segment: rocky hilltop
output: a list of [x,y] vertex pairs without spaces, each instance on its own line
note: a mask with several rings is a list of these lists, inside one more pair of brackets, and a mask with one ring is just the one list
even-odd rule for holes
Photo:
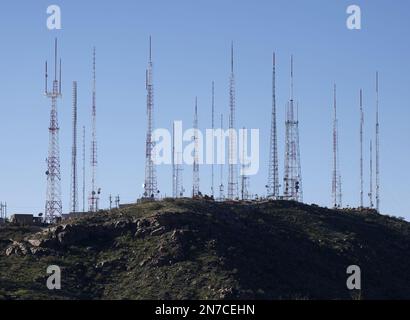
[[[410,299],[410,224],[401,219],[379,215],[373,211],[333,210],[291,202],[279,201],[252,203],[220,203],[206,200],[170,199],[157,202],[135,204],[124,208],[90,214],[46,228],[5,226],[0,227],[0,299]],[[362,291],[349,291],[346,286],[348,265],[359,265],[362,272]],[[48,265],[59,265],[62,272],[62,289],[50,291],[46,288],[47,270]]]

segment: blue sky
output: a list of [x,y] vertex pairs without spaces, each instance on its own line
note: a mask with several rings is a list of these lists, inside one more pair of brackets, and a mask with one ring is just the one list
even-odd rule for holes
[[[43,71],[45,59],[52,60],[53,37],[58,37],[63,65],[63,99],[59,105],[63,206],[67,212],[69,203],[71,133],[71,82],[77,79],[79,91],[79,126],[91,124],[91,69],[92,47],[97,46],[98,179],[102,192],[102,207],[108,206],[108,194],[120,195],[123,202],[133,202],[141,195],[144,176],[145,115],[145,73],[148,51],[148,37],[152,34],[153,44],[156,126],[171,129],[172,120],[182,120],[185,127],[191,127],[195,95],[198,96],[200,129],[210,127],[211,82],[215,81],[217,115],[223,113],[227,119],[228,105],[229,52],[231,40],[235,43],[237,95],[237,127],[260,128],[261,161],[259,174],[251,178],[251,192],[264,195],[267,175],[271,98],[271,54],[276,50],[280,176],[283,177],[284,113],[289,90],[289,55],[295,54],[295,96],[299,103],[300,133],[304,197],[306,202],[329,206],[331,201],[332,141],[332,82],[338,84],[338,96],[343,204],[357,207],[359,200],[359,120],[358,97],[360,88],[364,89],[365,131],[366,146],[374,134],[375,103],[374,80],[376,69],[380,74],[381,161],[381,208],[384,213],[410,218],[408,201],[410,173],[405,167],[410,163],[409,140],[410,66],[408,62],[410,47],[407,40],[410,30],[409,3],[404,1],[284,0],[256,1],[165,1],[26,1],[2,1],[0,13],[0,36],[2,40],[0,55],[0,102],[1,106],[0,143],[0,200],[8,202],[10,212],[44,212],[46,186],[45,167],[48,144],[49,101],[43,95]],[[46,8],[52,4],[60,5],[62,12],[62,30],[52,32],[46,28]],[[353,31],[346,28],[346,8],[352,3],[362,8],[362,31]],[[171,166],[161,166],[158,170],[159,187],[163,194],[171,194]],[[201,189],[206,193],[210,186],[210,166],[201,166]],[[187,190],[191,188],[192,168],[184,167],[184,183]],[[368,190],[368,152],[366,147],[365,164],[365,194]],[[90,133],[87,129],[87,154]]]

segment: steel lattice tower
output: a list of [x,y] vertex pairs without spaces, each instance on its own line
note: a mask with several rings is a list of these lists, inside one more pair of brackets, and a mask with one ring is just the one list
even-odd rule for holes
[[197,102],[197,97],[195,101],[194,119],[193,123],[194,133],[194,150],[193,171],[193,179],[192,196],[197,198],[200,194],[199,187],[199,180],[200,182],[199,173],[199,150],[198,123]]
[[342,207],[342,186],[340,169],[339,160],[339,136],[338,129],[337,106],[337,102],[336,83],[334,86],[333,113],[334,111],[333,126],[333,163],[332,186],[332,194],[333,208],[338,209]]
[[373,151],[372,140],[370,140],[370,155],[369,174],[370,177],[369,182],[369,195],[368,193],[369,199],[369,208],[373,208],[374,207],[373,198]]
[[85,138],[86,140],[85,126],[83,126],[82,137],[82,211],[85,212],[86,204],[86,176],[85,172],[86,162],[86,147]]
[[250,198],[249,185],[250,187],[250,177],[245,174],[246,166],[244,162],[245,156],[246,135],[245,131],[245,127],[243,127],[242,144],[242,155],[241,176],[241,200],[249,200]]
[[48,83],[47,61],[45,65],[45,95],[51,99],[50,126],[49,124],[49,145],[47,163],[47,169],[46,173],[47,177],[47,191],[45,209],[45,220],[50,223],[55,222],[56,218],[61,217],[62,213],[61,186],[60,156],[59,151],[59,130],[57,106],[57,99],[61,97],[61,58],[60,61],[60,65],[59,80],[57,77],[57,39],[55,40],[54,65],[54,77],[52,91],[48,91],[47,85]]
[[92,101],[92,128],[91,151],[90,149],[91,157],[91,190],[89,198],[89,212],[97,212],[99,208],[98,209],[98,204],[99,200],[100,190],[97,186],[96,177],[97,179],[97,145],[96,122],[96,50],[94,46],[93,53],[93,78]]
[[272,113],[271,126],[270,145],[269,162],[268,177],[268,181],[267,188],[268,198],[277,199],[279,196],[279,186],[278,161],[277,138],[277,133],[276,110],[276,64],[275,53],[273,53],[273,59],[272,82]]
[[177,198],[178,197],[177,186],[177,181],[176,162],[175,142],[175,122],[173,122],[172,137],[172,194],[173,198]]
[[77,169],[77,83],[78,82],[74,81],[72,91],[72,131],[73,129],[72,136],[72,146],[71,169],[71,178],[70,199],[70,212],[78,212],[78,192]]
[[[223,160],[220,165],[220,176],[219,195],[219,200],[222,201],[224,200],[224,193],[223,174],[223,168],[224,170]],[[220,130],[221,128],[220,141],[222,142],[222,139],[224,138],[223,129],[223,114],[221,114],[220,117]],[[223,147],[223,144],[221,143],[220,149],[221,155],[222,156],[223,154],[223,159],[225,159],[225,155],[224,153],[225,151]]]
[[173,185],[173,198],[179,198],[183,196],[184,190],[182,182],[182,166],[181,168],[182,161],[182,157],[181,152],[176,152],[175,147],[175,121],[173,124],[172,151],[172,155]]
[[363,190],[364,186],[363,173],[364,175],[363,168],[363,138],[364,122],[363,101],[362,92],[362,88],[360,91],[360,208],[364,208],[364,203],[363,198],[364,192]]
[[375,167],[376,165],[376,209],[379,213],[380,211],[380,145],[379,136],[380,132],[379,115],[379,79],[378,72],[376,72],[376,158],[376,162]]
[[[212,157],[211,174],[211,196],[214,197],[215,197],[214,186],[214,158],[215,160],[214,153],[214,138],[212,138]],[[212,81],[212,95],[211,114],[211,119],[212,133],[212,137],[213,137],[215,131],[214,124],[214,115],[215,101],[214,92],[215,94],[214,87],[214,81]]]
[[300,160],[299,137],[299,133],[298,124],[299,124],[297,112],[295,112],[293,92],[294,91],[293,78],[293,56],[291,56],[291,86],[290,99],[287,106],[286,127],[285,156],[284,190],[284,198],[287,200],[291,200],[301,202],[303,201],[302,181]]
[[147,101],[147,115],[148,119],[146,141],[146,158],[145,171],[144,194],[144,198],[153,200],[158,197],[157,180],[154,159],[153,151],[155,144],[153,137],[153,121],[154,103],[153,98],[154,94],[153,89],[152,72],[153,66],[152,59],[151,40],[150,36],[149,43],[149,58],[148,67],[146,71],[146,79]]
[[229,90],[230,98],[229,128],[229,150],[228,159],[229,163],[228,180],[228,191],[227,198],[231,200],[235,200],[238,196],[238,183],[237,160],[237,136],[235,130],[235,83],[234,66],[234,62],[233,43],[231,49],[231,70]]

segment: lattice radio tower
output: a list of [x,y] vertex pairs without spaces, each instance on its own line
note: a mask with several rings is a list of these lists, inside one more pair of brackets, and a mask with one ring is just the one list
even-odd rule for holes
[[50,223],[54,222],[56,218],[61,217],[62,213],[61,186],[60,155],[59,152],[59,129],[57,107],[57,99],[61,97],[61,58],[59,65],[59,76],[57,76],[57,58],[58,52],[57,39],[55,39],[54,66],[54,77],[52,91],[48,91],[48,80],[47,61],[45,65],[45,96],[51,99],[50,125],[49,126],[49,145],[47,163],[47,169],[46,173],[47,177],[47,191],[45,209],[45,220]]
[[363,195],[364,197],[364,182],[363,177],[364,171],[363,173],[364,168],[363,163],[363,139],[364,121],[363,102],[362,89],[360,89],[360,208],[364,207]]
[[371,210],[374,206],[373,197],[373,149],[372,140],[370,140],[370,159],[369,172],[370,176],[369,183],[369,195],[368,193],[369,199],[369,208],[371,208]]
[[153,99],[154,95],[153,87],[152,74],[153,65],[152,60],[152,53],[151,36],[149,42],[149,59],[148,66],[146,72],[146,79],[147,101],[147,115],[148,119],[146,141],[146,158],[145,171],[144,194],[144,198],[153,200],[157,198],[159,192],[157,188],[157,180],[155,167],[154,160],[153,150],[155,143],[153,137],[153,119],[154,103]]
[[238,189],[237,154],[237,137],[235,129],[235,84],[234,65],[234,61],[233,42],[231,48],[231,70],[229,90],[230,96],[230,102],[229,125],[229,144],[228,165],[229,169],[228,174],[228,191],[227,198],[231,200],[235,200],[238,196]]
[[82,212],[85,212],[86,204],[86,157],[86,143],[85,141],[86,137],[85,126],[83,126],[82,135]]
[[99,208],[98,207],[99,198],[100,194],[100,189],[96,187],[97,181],[96,183],[97,173],[97,146],[96,123],[96,50],[94,46],[93,53],[93,78],[92,101],[92,135],[90,152],[91,154],[91,190],[89,198],[89,212],[97,212]]
[[220,142],[221,140],[220,147],[220,153],[223,160],[221,161],[220,168],[220,176],[219,195],[219,200],[222,201],[224,200],[224,192],[223,175],[225,156],[225,151],[223,147],[223,143],[222,142],[224,138],[223,129],[223,114],[221,114],[220,117]]
[[272,83],[272,110],[271,129],[270,142],[269,165],[268,173],[267,194],[268,198],[275,199],[279,198],[279,190],[280,186],[279,182],[278,165],[277,135],[276,110],[276,64],[275,53],[273,53],[273,60]]
[[72,131],[73,129],[72,136],[72,146],[71,169],[71,178],[70,199],[70,212],[79,212],[78,205],[78,191],[77,168],[77,82],[73,80],[72,97]]
[[199,150],[198,123],[197,102],[197,97],[195,101],[194,119],[193,123],[194,133],[194,149],[193,170],[193,179],[192,196],[197,198],[200,194],[199,187],[199,180],[200,182],[199,173]]
[[297,111],[295,112],[293,92],[294,94],[293,73],[293,56],[291,56],[291,82],[290,99],[287,106],[286,127],[285,156],[284,190],[284,199],[302,202],[303,200],[302,179],[301,170],[299,143],[299,133],[298,124],[299,124]]
[[342,207],[342,185],[340,169],[339,160],[339,134],[338,129],[337,106],[337,99],[336,84],[334,84],[334,93],[333,110],[334,114],[333,123],[333,163],[332,186],[332,192],[333,208],[338,209]]
[[172,158],[173,180],[173,196],[174,198],[178,198],[183,197],[184,192],[182,176],[182,156],[181,152],[177,152],[175,148],[175,138],[176,140],[175,134],[176,136],[175,129],[175,121],[173,124],[172,152]]
[[250,184],[250,178],[247,174],[246,176],[245,154],[247,140],[246,139],[246,134],[245,127],[243,127],[242,134],[242,162],[240,176],[241,174],[241,200],[248,200],[251,198],[249,190]]
[[376,168],[376,209],[379,213],[380,209],[380,145],[379,136],[380,132],[379,115],[379,76],[377,71],[376,73],[376,142],[376,160],[375,158],[376,162],[375,164]]
[[214,134],[215,130],[214,125],[214,116],[215,100],[214,81],[212,81],[212,97],[211,112],[211,116],[212,136],[212,156],[211,175],[211,196],[214,197],[215,197],[214,183],[214,158],[215,160],[214,153],[215,149],[214,144]]

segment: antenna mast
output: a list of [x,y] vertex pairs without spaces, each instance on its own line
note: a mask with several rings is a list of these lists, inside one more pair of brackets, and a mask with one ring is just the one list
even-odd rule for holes
[[99,202],[100,189],[97,189],[96,183],[97,159],[97,147],[96,124],[96,50],[94,46],[93,53],[93,80],[92,103],[92,130],[91,153],[91,193],[89,199],[89,212],[98,212],[98,200]]
[[368,193],[369,199],[369,207],[372,209],[374,207],[373,198],[373,151],[372,140],[370,140],[370,177],[369,194]]
[[364,122],[363,101],[362,93],[362,89],[360,89],[360,208],[364,208],[363,199],[363,193],[364,195],[363,186],[363,138]]
[[[45,220],[49,223],[55,222],[58,217],[61,217],[62,213],[61,186],[60,156],[59,151],[59,129],[57,107],[57,99],[61,97],[61,76],[59,77],[60,81],[57,78],[57,47],[58,49],[57,40],[55,38],[54,65],[55,65],[54,76],[52,91],[48,91],[47,84],[48,80],[47,61],[45,67],[45,93],[46,97],[51,99],[50,125],[49,126],[49,145],[47,163],[47,169],[46,173],[47,177],[47,189],[45,209]],[[60,76],[61,74],[61,60],[60,62]]]
[[223,114],[221,114],[220,117],[220,127],[221,125],[220,132],[220,150],[222,159],[220,166],[220,176],[219,195],[219,200],[222,201],[224,200],[224,190],[223,177],[223,173],[224,165],[223,165],[225,158],[224,150],[222,140],[223,142],[224,137],[223,130]]
[[379,115],[379,75],[377,71],[376,73],[376,208],[377,212],[380,212],[380,145],[379,136],[380,132]]
[[72,99],[73,112],[72,117],[72,127],[73,133],[72,140],[73,138],[72,145],[71,172],[71,187],[70,208],[71,212],[79,212],[78,205],[78,191],[77,168],[77,82],[73,80]]
[[151,36],[149,39],[149,58],[148,67],[146,71],[146,79],[147,101],[147,115],[148,119],[146,141],[146,155],[145,173],[144,194],[144,198],[154,200],[158,197],[157,180],[155,167],[154,160],[153,150],[155,143],[153,137],[153,117],[154,105],[153,98],[154,94],[153,90],[152,71],[153,66],[152,61],[152,51]]
[[86,182],[85,169],[86,157],[85,152],[86,154],[85,133],[85,126],[83,126],[82,139],[82,179],[83,177],[82,186],[82,212],[85,212],[85,208],[86,190]]
[[231,65],[230,88],[230,103],[229,126],[229,153],[228,157],[229,161],[228,182],[228,193],[227,198],[234,201],[238,196],[238,188],[237,167],[237,163],[236,159],[237,155],[236,149],[237,145],[237,138],[235,130],[235,84],[234,65],[233,44],[232,42],[231,49]]
[[194,152],[193,173],[193,182],[192,197],[197,197],[200,195],[199,186],[199,156],[198,151],[199,153],[198,146],[199,148],[198,141],[198,124],[197,103],[197,99],[196,97],[195,104],[195,109],[193,127],[194,125]]
[[341,177],[339,163],[339,143],[338,122],[337,113],[336,84],[334,84],[334,98],[333,109],[334,113],[333,128],[333,166],[332,189],[332,195],[333,205],[334,209],[338,209],[342,207],[342,198],[341,181]]
[[302,182],[301,171],[299,142],[298,115],[298,109],[295,116],[293,92],[294,92],[293,75],[293,56],[291,56],[291,74],[290,95],[290,99],[287,106],[287,115],[285,124],[286,128],[285,155],[284,193],[284,199],[302,202],[303,200]]
[[214,81],[212,81],[212,108],[211,113],[212,121],[211,119],[212,133],[212,153],[211,178],[211,195],[214,199],[215,196],[214,191],[214,158],[215,160],[214,153],[214,109],[215,105],[214,92]]
[[241,199],[244,200],[249,200],[249,177],[245,173],[246,168],[245,163],[245,150],[246,140],[245,127],[243,127],[242,136],[242,157],[241,176]]
[[172,139],[172,184],[173,182],[172,187],[173,198],[177,198],[178,197],[177,184],[177,174],[176,170],[175,151],[175,122],[173,122]]
[[277,199],[279,196],[279,186],[278,161],[277,138],[276,110],[276,64],[275,53],[273,53],[273,61],[272,84],[272,112],[270,144],[269,170],[268,175],[268,181],[267,188],[268,198]]

